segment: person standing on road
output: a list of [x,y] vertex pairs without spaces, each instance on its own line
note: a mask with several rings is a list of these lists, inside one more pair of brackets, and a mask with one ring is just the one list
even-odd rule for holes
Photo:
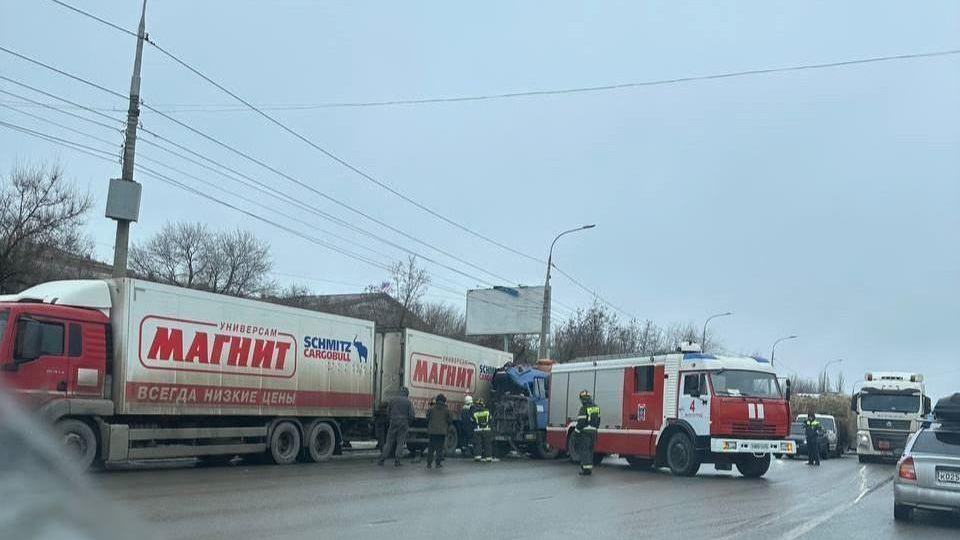
[[808,460],[807,464],[810,465],[820,466],[820,457],[819,438],[821,434],[822,428],[814,413],[809,412],[807,419],[804,423],[807,447]]
[[444,452],[447,434],[453,423],[453,414],[447,406],[447,398],[442,394],[438,394],[435,399],[434,405],[428,410],[427,415],[429,446],[427,457],[427,468],[431,468],[435,464],[437,468],[442,468],[442,462],[444,459]]
[[579,395],[582,404],[579,412],[575,429],[577,450],[580,459],[581,469],[578,475],[587,476],[592,474],[594,454],[594,447],[600,423],[600,408],[595,404],[589,391],[584,389]]
[[474,440],[474,461],[492,462],[493,438],[493,433],[491,427],[491,415],[489,411],[486,407],[483,399],[477,399],[473,408]]
[[461,456],[466,457],[472,455],[472,438],[474,430],[473,419],[473,397],[467,394],[460,412],[460,438]]
[[400,394],[391,399],[388,406],[389,425],[385,442],[377,464],[381,466],[395,449],[395,466],[401,466],[400,457],[405,446],[409,427],[415,417],[413,404],[409,398],[409,390],[405,387],[400,387]]

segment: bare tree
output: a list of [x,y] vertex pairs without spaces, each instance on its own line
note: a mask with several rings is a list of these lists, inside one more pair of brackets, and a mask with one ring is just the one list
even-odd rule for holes
[[273,284],[267,277],[272,265],[268,243],[248,231],[239,230],[211,233],[205,225],[197,223],[168,224],[158,233],[143,244],[134,245],[131,258],[133,272],[145,278],[160,282],[236,296],[251,296],[265,293],[271,289]]
[[[79,192],[64,180],[60,165],[20,165],[13,166],[9,178],[0,178],[0,292],[8,292],[50,277],[55,277],[58,260],[67,257],[89,257],[92,251],[92,243],[82,232],[86,215],[92,206],[91,196]],[[55,274],[48,277],[44,273]]]
[[419,317],[426,325],[426,331],[436,334],[452,337],[463,337],[465,334],[465,315],[458,309],[448,304],[440,303],[424,302],[418,308],[416,312]]
[[207,285],[212,291],[235,296],[248,296],[259,293],[271,286],[271,282],[266,278],[272,267],[269,244],[266,240],[260,239],[250,232],[237,229],[233,231],[219,233],[213,236],[210,243],[204,253],[204,277]]
[[408,312],[417,311],[421,300],[430,282],[430,278],[426,271],[418,262],[416,256],[410,255],[406,262],[398,261],[390,267],[392,282],[393,295],[402,306],[402,308],[397,325],[402,327]]
[[147,279],[192,288],[201,284],[202,277],[207,271],[206,266],[209,262],[208,251],[210,247],[211,235],[204,224],[196,223],[167,223],[159,232],[142,245],[134,245],[131,251],[131,269],[137,274]]
[[845,377],[842,371],[838,371],[837,378],[835,382],[835,391],[839,394],[845,393]]

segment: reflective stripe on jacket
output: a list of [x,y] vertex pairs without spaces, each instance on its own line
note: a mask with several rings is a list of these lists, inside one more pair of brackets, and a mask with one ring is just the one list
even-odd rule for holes
[[476,431],[490,431],[490,412],[485,409],[478,409],[473,413],[473,417]]
[[600,425],[600,407],[590,401],[589,404],[582,405],[578,415],[576,429],[579,431],[585,430],[596,431]]

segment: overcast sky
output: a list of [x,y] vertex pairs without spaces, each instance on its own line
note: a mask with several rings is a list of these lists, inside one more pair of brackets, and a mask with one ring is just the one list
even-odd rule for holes
[[[776,351],[783,368],[811,376],[838,357],[848,381],[860,380],[867,369],[916,370],[927,374],[933,396],[960,390],[960,210],[960,55],[606,91],[454,103],[269,112],[309,138],[403,194],[491,238],[542,259],[557,232],[589,221],[599,227],[560,240],[556,263],[631,315],[663,324],[702,320],[714,312],[733,311],[736,315],[710,323],[730,351],[768,353],[776,337],[799,334]],[[277,2],[152,0],[147,9],[150,38],[254,103],[265,104],[360,102],[491,94],[607,85],[960,48],[960,3],[953,1],[897,2],[420,2]],[[493,246],[406,203],[249,112],[180,112],[175,117],[366,213],[513,283],[539,284],[544,266]],[[383,278],[385,271],[143,176],[144,201],[132,238],[144,239],[169,220],[200,220],[218,228],[246,227],[270,240],[280,282],[303,282],[320,292],[347,292]],[[0,44],[120,92],[128,90],[135,40],[48,1],[0,0]],[[430,298],[462,304],[464,289],[501,281],[366,220],[145,110],[143,126],[311,205],[470,275],[428,264],[438,286]],[[141,144],[137,160],[208,193],[384,264],[404,256],[402,252]],[[119,176],[120,166],[0,128],[0,168],[5,173],[15,161],[59,160],[67,174],[99,201],[89,224],[100,258],[112,260],[113,223],[103,218],[107,178]],[[160,109],[236,103],[148,46],[144,54],[142,99]],[[123,110],[126,102],[0,53],[0,73],[85,105]],[[44,109],[20,108],[116,143],[107,145],[0,107],[0,120],[116,152],[121,135]],[[131,30],[140,16],[136,2],[68,1]],[[561,276],[555,277],[556,319],[592,297]],[[221,192],[142,159],[156,158],[222,187]],[[53,102],[2,80],[0,89]],[[21,101],[0,93],[0,104]]]

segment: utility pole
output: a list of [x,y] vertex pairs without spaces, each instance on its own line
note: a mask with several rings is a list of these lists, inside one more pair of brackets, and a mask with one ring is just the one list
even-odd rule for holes
[[130,89],[128,112],[122,158],[122,173],[120,179],[111,179],[108,195],[106,217],[116,220],[117,224],[114,251],[113,278],[125,278],[127,274],[130,222],[138,221],[141,191],[141,186],[133,179],[137,128],[140,114],[139,103],[140,99],[141,71],[143,44],[146,39],[145,26],[145,12],[146,0],[144,0],[138,32],[135,60]]
[[539,354],[540,359],[548,358],[550,353],[549,334],[550,326],[551,304],[551,290],[550,283],[552,263],[552,252],[557,241],[561,237],[567,234],[583,230],[594,228],[596,224],[589,224],[573,229],[565,231],[556,236],[551,244],[547,264],[542,312]]

